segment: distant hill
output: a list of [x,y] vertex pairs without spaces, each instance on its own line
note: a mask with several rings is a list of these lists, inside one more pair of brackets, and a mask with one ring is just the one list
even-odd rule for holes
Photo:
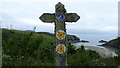
[[[77,36],[74,35],[69,35],[68,33],[66,37],[68,42],[71,42],[71,43],[76,43],[76,42],[79,42],[81,40]],[[55,35],[51,33],[48,32],[35,32],[36,34],[40,34],[40,35],[46,35],[46,36],[49,36],[55,38]],[[32,32],[31,30],[21,31],[20,30],[11,30],[11,31],[19,32],[19,33],[29,33]],[[9,34],[8,33],[9,31],[7,31],[8,29],[2,29],[3,32],[6,32],[7,31],[7,35],[4,36],[8,36]],[[5,34],[6,34],[6,33]]]
[[116,49],[119,49],[120,51],[120,37],[117,38],[112,40],[111,40],[108,42],[102,45],[103,46],[112,47]]
[[[80,40],[77,36],[73,35],[66,34],[68,35],[66,37],[68,42],[75,43],[80,41]],[[36,32],[37,34],[41,34],[49,36],[55,38],[55,35],[51,33],[47,32]]]

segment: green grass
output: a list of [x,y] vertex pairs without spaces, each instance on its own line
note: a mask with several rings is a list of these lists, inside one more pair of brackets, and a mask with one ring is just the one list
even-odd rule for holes
[[[80,46],[82,47],[76,50],[74,50],[74,47],[70,44],[69,43],[68,50],[68,65],[71,66],[120,66],[120,55],[119,55],[115,57],[107,58],[103,58],[99,56],[97,52],[90,50],[86,50],[85,51],[84,46]],[[72,52],[69,51],[73,50],[72,51]]]
[[55,48],[54,41],[55,41],[54,38],[48,36],[37,34],[33,32],[24,32],[20,31],[10,30],[3,29],[3,37],[2,41],[3,45],[2,48],[3,46],[3,66],[7,66],[5,65],[12,66],[10,65],[15,66],[32,66],[30,65],[34,66],[38,65],[43,66],[47,65],[51,66],[49,65],[54,65],[54,46]]
[[[2,29],[2,47],[3,51],[2,60],[2,66],[55,66],[55,52],[54,54],[55,46],[55,38],[44,34],[38,34],[34,32],[20,31],[16,30],[12,30]],[[107,58],[103,58],[99,56],[97,52],[90,50],[85,50],[83,45],[80,49],[75,50],[75,47],[69,43],[67,45],[68,49],[67,54],[67,58],[68,66],[116,66],[120,65],[120,55],[117,57]]]

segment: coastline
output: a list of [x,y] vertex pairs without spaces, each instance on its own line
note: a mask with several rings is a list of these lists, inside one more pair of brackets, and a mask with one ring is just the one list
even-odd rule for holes
[[[105,47],[101,46],[90,46],[84,45],[85,49],[87,50],[88,49],[96,51],[102,58],[108,58],[116,56],[118,56],[115,52],[115,51],[111,49],[111,50]],[[83,45],[79,45],[78,42],[76,46],[76,43],[71,44],[77,47],[75,48],[79,48]]]
[[97,45],[100,46],[105,47],[107,49],[111,51],[113,51],[118,54],[120,53],[120,49],[118,48],[113,47],[105,45],[104,46],[102,45]]

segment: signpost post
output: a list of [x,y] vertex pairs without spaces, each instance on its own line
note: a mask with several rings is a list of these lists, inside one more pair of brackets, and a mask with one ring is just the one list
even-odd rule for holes
[[55,30],[56,42],[56,52],[55,50],[56,54],[56,66],[67,66],[67,59],[66,61],[67,57],[66,59],[67,55],[67,50],[66,46],[67,48],[66,39],[66,31],[65,22],[76,22],[79,18],[80,20],[80,16],[79,16],[75,13],[66,13],[66,8],[65,10],[64,5],[59,2],[59,3],[55,5],[55,13],[43,13],[39,18],[40,20],[44,22],[49,22],[47,23],[52,22],[50,23],[54,22],[55,26]]

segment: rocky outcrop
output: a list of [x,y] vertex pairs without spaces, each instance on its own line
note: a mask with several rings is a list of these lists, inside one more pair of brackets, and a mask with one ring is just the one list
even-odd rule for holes
[[80,42],[85,43],[89,43],[89,41],[84,40],[80,40]]
[[107,41],[101,40],[100,39],[99,43],[107,43]]
[[77,36],[73,35],[67,35],[67,41],[73,43],[80,42],[80,40]]
[[119,50],[120,53],[120,37],[117,38],[112,40],[109,40],[111,41],[104,43],[106,44],[99,45],[101,46],[113,48]]

